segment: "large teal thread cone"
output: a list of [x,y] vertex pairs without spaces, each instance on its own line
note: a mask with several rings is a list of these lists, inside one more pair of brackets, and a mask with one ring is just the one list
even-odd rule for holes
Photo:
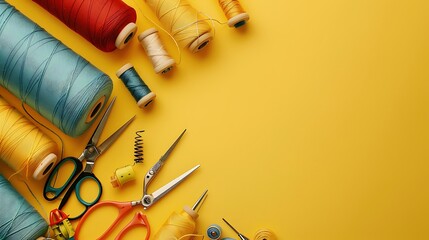
[[110,96],[113,86],[110,78],[82,57],[74,52],[3,0],[0,0],[0,85],[5,88],[51,122],[63,132],[68,135],[74,137],[79,136],[89,128]]

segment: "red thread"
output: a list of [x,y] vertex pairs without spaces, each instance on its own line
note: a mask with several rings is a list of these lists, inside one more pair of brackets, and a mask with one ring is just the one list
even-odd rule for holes
[[85,38],[95,46],[101,50],[107,52],[112,51],[116,49],[115,42],[118,35],[127,24],[136,22],[136,11],[121,0],[33,0],[59,19],[70,28]]

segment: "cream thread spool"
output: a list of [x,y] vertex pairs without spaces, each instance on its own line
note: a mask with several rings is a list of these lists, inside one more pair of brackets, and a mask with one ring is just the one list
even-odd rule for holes
[[177,41],[181,45],[190,50],[191,52],[195,53],[206,47],[213,38],[211,26],[206,22],[204,17],[185,0],[144,0],[153,10],[160,21],[167,30]]
[[160,73],[164,74],[170,71],[174,67],[175,63],[174,59],[171,58],[163,46],[159,37],[158,31],[154,28],[150,28],[139,35],[138,38],[146,53],[150,59],[156,73]]
[[240,4],[238,0],[219,0],[219,4],[228,20],[228,26],[238,28],[246,24],[246,23],[249,19],[250,18],[248,13],[244,12],[244,10]]
[[19,111],[9,104],[0,96],[0,158],[11,168],[18,173],[25,171],[27,178],[30,173],[34,180],[40,180],[50,173],[57,160],[57,155],[58,149],[57,144],[21,114]]

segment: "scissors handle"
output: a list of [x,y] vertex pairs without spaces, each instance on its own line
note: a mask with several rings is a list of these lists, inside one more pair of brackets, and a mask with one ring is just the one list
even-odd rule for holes
[[[51,201],[57,199],[64,191],[70,183],[75,177],[78,174],[82,171],[83,167],[83,166],[82,162],[78,159],[74,157],[66,157],[61,160],[54,168],[50,174],[45,184],[44,188],[43,195],[46,200]],[[58,177],[58,172],[59,174],[60,170],[66,163],[72,163],[73,165],[73,170],[70,174],[66,182],[62,185],[58,187],[55,187],[56,178]]]
[[126,214],[131,210],[133,206],[131,202],[126,202],[108,201],[104,201],[96,204],[89,208],[87,212],[85,213],[79,222],[77,227],[75,230],[75,239],[78,239],[80,230],[82,226],[86,220],[89,215],[97,209],[104,206],[113,206],[117,208],[118,210],[118,215],[114,221],[109,227],[98,239],[105,239],[108,234],[110,233],[123,217]]
[[119,240],[130,230],[135,227],[142,226],[146,227],[147,231],[146,235],[145,240],[149,240],[150,234],[151,232],[149,223],[147,217],[140,211],[136,213],[133,218],[120,232],[115,239],[115,240]]
[[[88,208],[92,206],[97,203],[100,198],[102,194],[102,187],[101,183],[97,177],[91,172],[85,172],[85,171],[80,174],[79,175],[67,191],[60,203],[58,209],[62,209],[69,199],[73,191],[74,191],[78,200],[85,208],[84,212],[83,210],[79,215],[73,217],[69,217],[70,220],[75,220],[80,218],[87,212]],[[81,189],[82,183],[85,181],[93,181],[97,184],[98,190],[98,194],[96,198],[92,201],[88,202],[84,200],[81,196]]]

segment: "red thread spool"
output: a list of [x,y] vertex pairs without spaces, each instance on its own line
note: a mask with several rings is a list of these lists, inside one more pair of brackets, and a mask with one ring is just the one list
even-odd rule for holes
[[85,38],[95,46],[101,50],[107,52],[111,52],[117,48],[122,50],[135,34],[137,27],[135,23],[137,18],[136,11],[121,0],[33,0],[59,19],[70,28]]

